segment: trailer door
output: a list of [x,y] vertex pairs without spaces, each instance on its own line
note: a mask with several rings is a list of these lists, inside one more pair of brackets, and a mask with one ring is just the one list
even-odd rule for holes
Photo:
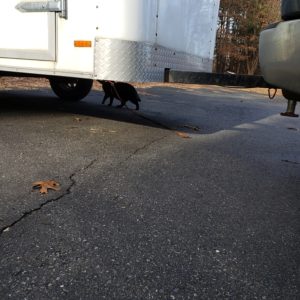
[[50,61],[56,61],[56,14],[58,13],[62,14],[64,11],[65,0],[42,1],[14,0],[0,0],[0,58],[27,59]]

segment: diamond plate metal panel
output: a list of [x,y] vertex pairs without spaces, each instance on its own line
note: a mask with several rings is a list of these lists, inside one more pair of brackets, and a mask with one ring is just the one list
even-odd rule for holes
[[114,39],[96,38],[95,45],[94,70],[96,79],[106,79],[120,81],[157,81],[155,82],[163,81],[165,68],[188,71],[200,71],[211,72],[212,64],[211,59],[203,58],[185,53],[179,52],[153,44],[132,41],[118,40]]

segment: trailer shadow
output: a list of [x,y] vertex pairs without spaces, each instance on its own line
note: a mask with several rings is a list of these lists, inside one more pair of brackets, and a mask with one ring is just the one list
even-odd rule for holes
[[[0,91],[0,117],[6,114],[42,114],[49,115],[65,113],[100,118],[146,126],[186,132],[196,134],[211,134],[225,129],[246,130],[246,129],[237,128],[240,124],[250,123],[278,114],[282,111],[283,107],[279,106],[270,105],[265,96],[254,94],[214,88],[204,88],[196,90],[185,90],[167,87],[152,87],[147,89],[139,89],[142,100],[140,112],[133,110],[134,106],[129,103],[127,108],[120,109],[115,107],[109,107],[101,104],[103,96],[102,92],[93,90],[90,95],[80,102],[64,102],[55,97],[50,89],[32,90],[10,90]],[[113,105],[117,105],[118,101],[115,99]]]

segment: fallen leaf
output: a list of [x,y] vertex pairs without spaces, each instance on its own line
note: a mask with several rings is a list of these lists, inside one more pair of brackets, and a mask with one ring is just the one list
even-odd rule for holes
[[81,122],[83,120],[81,118],[75,117],[74,120],[78,122]]
[[176,131],[176,134],[180,137],[186,139],[192,138],[189,136],[189,135],[183,132]]
[[46,181],[39,181],[32,183],[32,185],[34,189],[36,188],[40,189],[40,193],[42,194],[46,194],[48,193],[48,189],[52,189],[56,191],[58,191],[60,188],[60,184],[53,180],[50,180]]

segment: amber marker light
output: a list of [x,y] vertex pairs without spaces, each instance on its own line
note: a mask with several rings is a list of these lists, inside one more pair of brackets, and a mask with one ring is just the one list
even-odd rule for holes
[[75,40],[74,43],[74,47],[87,48],[88,48],[92,47],[92,43],[91,41]]

